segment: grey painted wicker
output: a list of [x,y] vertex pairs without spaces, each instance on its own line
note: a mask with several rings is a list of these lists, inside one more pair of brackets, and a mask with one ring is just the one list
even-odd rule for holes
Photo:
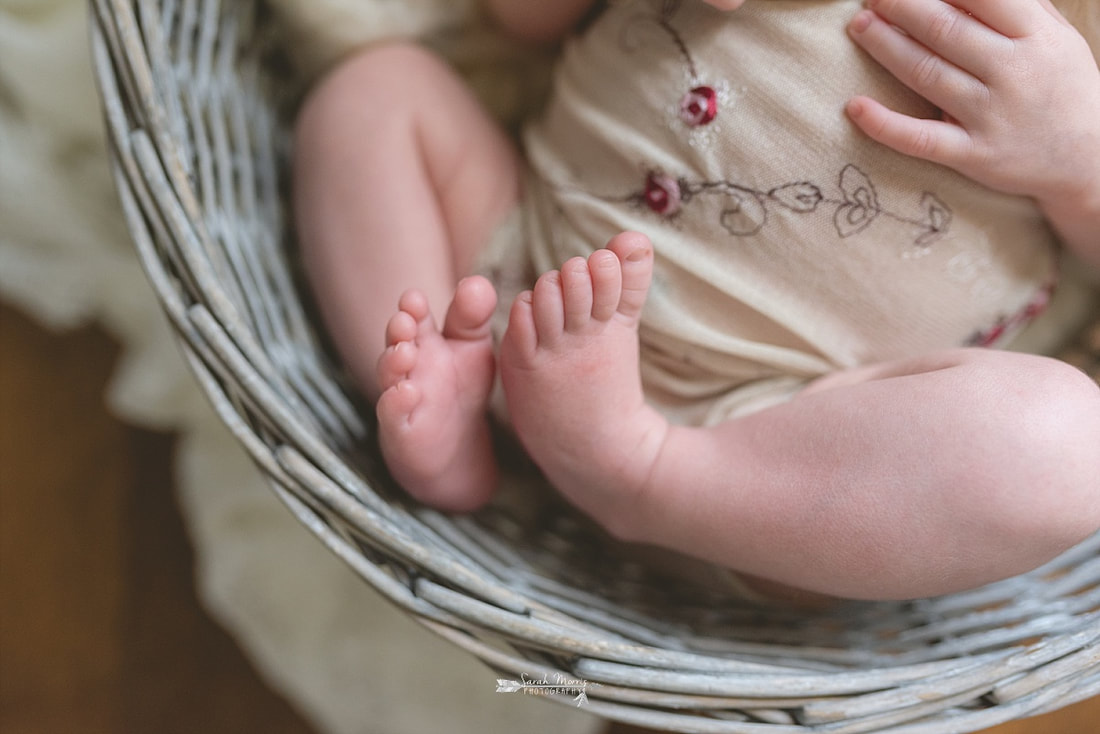
[[[970,732],[1100,693],[1100,538],[1095,538],[1043,570],[969,593],[910,603],[845,605],[816,612],[754,606],[713,585],[676,578],[639,561],[545,493],[464,518],[451,518],[408,504],[387,479],[372,451],[369,414],[344,387],[320,345],[298,284],[284,207],[286,131],[267,92],[280,80],[270,69],[270,36],[252,3],[211,0],[94,0],[92,38],[120,194],[138,252],[198,380],[222,417],[296,516],[371,585],[424,625],[488,663],[486,686],[497,677],[587,681],[588,710],[617,720],[679,731],[743,733]],[[556,698],[572,704],[573,691]]]

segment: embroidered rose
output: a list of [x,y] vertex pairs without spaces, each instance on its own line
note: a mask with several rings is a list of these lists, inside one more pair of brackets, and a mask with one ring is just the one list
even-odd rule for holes
[[643,198],[645,203],[652,211],[663,216],[670,217],[674,215],[680,210],[682,201],[680,186],[676,179],[664,174],[656,173],[650,173],[647,177]]
[[971,346],[988,347],[993,346],[1008,334],[1031,322],[1045,311],[1052,297],[1056,282],[1052,281],[1041,288],[1026,305],[1013,315],[1001,317],[991,328],[975,333],[966,343]]
[[697,86],[686,93],[682,98],[680,104],[680,117],[683,122],[690,127],[698,127],[706,125],[713,121],[717,113],[718,95],[714,89],[708,86]]
[[1023,322],[1029,322],[1041,315],[1047,310],[1054,291],[1054,284],[1050,283],[1039,290],[1023,310],[1022,316]]
[[990,347],[996,344],[1004,335],[1008,329],[1009,325],[1007,319],[1002,318],[993,326],[986,330],[974,334],[967,342],[968,346],[981,347]]

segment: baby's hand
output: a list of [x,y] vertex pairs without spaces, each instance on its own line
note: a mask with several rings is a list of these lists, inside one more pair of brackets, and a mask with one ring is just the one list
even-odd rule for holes
[[942,110],[942,120],[923,120],[900,114],[865,96],[849,101],[848,112],[855,124],[873,139],[903,153],[945,165],[985,185],[1009,193],[1033,196],[1042,204],[1093,195],[1100,190],[1100,72],[1085,40],[1046,0],[872,0],[853,19],[848,29],[856,42],[902,82]]

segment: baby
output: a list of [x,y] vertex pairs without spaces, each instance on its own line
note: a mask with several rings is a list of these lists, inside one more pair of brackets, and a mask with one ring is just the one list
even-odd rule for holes
[[[1040,312],[1055,282],[1056,238],[1085,262],[1100,266],[1100,70],[1083,36],[1046,0],[754,0],[639,0],[610,3],[564,50],[549,106],[525,133],[523,158],[451,70],[424,50],[401,43],[372,48],[346,61],[317,86],[300,113],[296,152],[295,205],[305,261],[326,322],[347,365],[377,406],[382,453],[395,478],[416,498],[447,511],[471,511],[489,500],[497,478],[487,415],[495,378],[502,382],[508,420],[534,461],[562,494],[620,539],[660,545],[781,584],[852,598],[908,598],[960,590],[1033,568],[1100,529],[1100,388],[1079,371],[1053,359],[988,349]],[[488,8],[505,28],[534,42],[558,39],[590,12],[593,0],[489,0]],[[494,339],[493,317],[499,303],[507,314],[506,331]]]

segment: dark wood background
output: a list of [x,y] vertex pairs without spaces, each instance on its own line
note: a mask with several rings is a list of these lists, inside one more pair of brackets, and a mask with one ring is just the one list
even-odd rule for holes
[[[176,508],[171,476],[174,436],[130,427],[108,415],[101,396],[118,354],[117,346],[98,329],[85,329],[61,336],[47,332],[8,307],[0,307],[0,731],[4,734],[234,734],[310,734],[311,728],[285,700],[265,686],[231,638],[208,618],[194,595],[192,551]],[[1089,734],[1100,720],[1100,697],[1059,712],[989,730],[989,734]],[[645,734],[641,729],[609,725],[605,734]]]

